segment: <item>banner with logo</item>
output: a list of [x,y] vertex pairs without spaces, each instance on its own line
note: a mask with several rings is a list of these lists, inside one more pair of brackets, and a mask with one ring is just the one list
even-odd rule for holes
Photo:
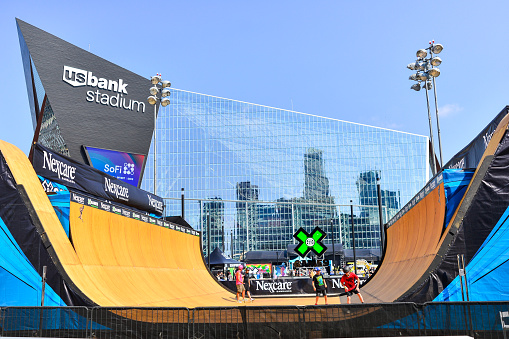
[[[273,296],[278,295],[303,294],[314,294],[312,283],[312,279],[308,278],[281,278],[277,279],[250,279],[251,284],[249,290],[252,295],[269,295]],[[338,294],[346,292],[340,284],[341,277],[325,278],[327,286],[327,293],[332,294]],[[236,292],[235,281],[220,281],[224,286]]]
[[145,214],[137,210],[130,209],[123,206],[116,205],[108,201],[100,199],[72,191],[70,193],[70,201],[87,206],[109,212],[129,218],[174,230],[184,233],[196,236],[200,236],[200,232],[196,231],[190,227],[186,227],[158,218]]
[[70,158],[57,153],[37,143],[34,148],[33,159],[33,165],[37,174],[55,182],[80,191],[112,201],[116,202],[158,215],[162,215],[164,207],[163,199],[151,193],[144,191],[93,168],[75,161]]

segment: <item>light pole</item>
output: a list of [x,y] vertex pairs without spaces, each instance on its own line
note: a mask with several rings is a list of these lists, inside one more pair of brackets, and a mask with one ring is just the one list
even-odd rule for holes
[[[154,185],[153,192],[155,196],[157,193],[157,142],[156,136],[157,118],[157,103],[159,100],[161,105],[164,107],[170,104],[170,101],[168,97],[171,94],[169,88],[172,84],[168,81],[161,79],[161,74],[156,75],[151,77],[151,82],[153,86],[150,89],[150,95],[147,99],[148,103],[154,106],[154,145],[153,149],[154,157]],[[157,96],[159,92],[159,84],[162,90],[160,99]]]
[[[429,41],[429,48],[418,50],[416,54],[417,58],[416,62],[410,64],[406,67],[412,70],[416,70],[417,72],[409,77],[410,80],[417,81],[411,88],[416,91],[421,90],[421,81],[425,83],[422,86],[426,91],[426,95],[428,114],[430,133],[430,141],[431,141],[433,161],[432,162],[434,166],[433,173],[435,173],[436,166],[435,161],[433,136],[429,103],[429,96],[428,92],[432,87],[434,90],[434,96],[438,138],[440,162],[440,167],[442,167],[443,163],[441,141],[438,111],[436,88],[435,78],[440,75],[440,71],[436,66],[440,65],[442,61],[439,57],[433,55],[438,54],[443,50],[443,46],[441,44],[437,44],[433,41]],[[427,51],[429,51],[429,58],[428,55]]]

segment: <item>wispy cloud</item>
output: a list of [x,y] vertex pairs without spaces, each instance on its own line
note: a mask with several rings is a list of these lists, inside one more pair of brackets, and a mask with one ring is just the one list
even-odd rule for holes
[[440,117],[447,117],[455,115],[457,113],[462,111],[464,109],[457,104],[448,104],[441,107],[439,107],[439,113]]
[[401,130],[404,128],[404,124],[389,121],[385,120],[382,120],[381,117],[376,116],[372,116],[371,119],[371,125],[376,127],[380,127],[395,130]]

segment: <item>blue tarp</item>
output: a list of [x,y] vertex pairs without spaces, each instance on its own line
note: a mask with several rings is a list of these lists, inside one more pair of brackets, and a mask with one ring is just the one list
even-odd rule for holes
[[445,222],[444,227],[447,227],[452,217],[465,193],[466,190],[474,174],[474,170],[468,169],[463,170],[461,169],[443,169],[444,185],[444,189],[445,191],[447,204],[446,205],[446,218]]
[[68,237],[69,237],[69,225],[70,203],[70,193],[66,186],[56,183],[45,178],[39,175],[39,179],[45,191],[49,193],[48,197]]
[[[507,208],[485,241],[467,266],[466,269],[469,293],[469,299],[472,301],[496,301],[509,300],[509,253],[508,249],[509,243],[509,208]],[[449,286],[433,301],[462,301],[462,294],[461,289],[460,278],[458,275]]]
[[[2,219],[0,218],[0,255],[0,306],[41,306],[42,279],[15,241]],[[49,285],[46,285],[45,292],[45,306],[66,306],[59,296],[53,291]]]

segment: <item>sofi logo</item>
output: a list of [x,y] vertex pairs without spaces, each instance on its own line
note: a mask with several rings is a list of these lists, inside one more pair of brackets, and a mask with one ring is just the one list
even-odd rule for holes
[[[122,109],[145,112],[145,103],[123,97],[128,94],[127,89],[128,84],[122,79],[112,80],[95,76],[92,72],[64,65],[63,70],[62,80],[73,87],[79,87],[86,86],[96,88],[96,90],[90,90],[86,92],[86,101]],[[113,94],[106,93],[105,91],[113,92]]]

